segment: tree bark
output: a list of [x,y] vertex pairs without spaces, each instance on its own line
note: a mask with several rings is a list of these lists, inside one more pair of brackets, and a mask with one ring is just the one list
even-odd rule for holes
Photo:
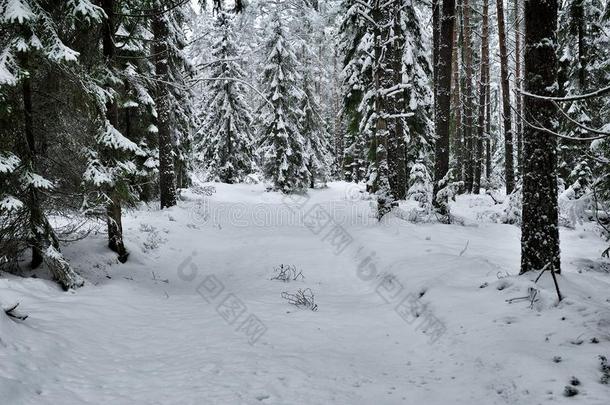
[[390,22],[389,7],[382,7],[381,0],[375,0],[372,12],[372,16],[374,23],[374,56],[373,79],[375,91],[375,107],[376,121],[375,132],[373,141],[374,153],[375,177],[372,187],[377,196],[377,217],[380,221],[386,213],[390,212],[393,199],[390,188],[389,179],[388,156],[388,141],[389,135],[386,97],[383,91],[385,85],[389,82],[388,77],[392,73],[386,67],[386,56],[385,49]]
[[168,64],[172,61],[169,48],[167,44],[169,33],[167,18],[164,14],[158,14],[153,17],[152,22],[152,29],[155,40],[153,47],[153,52],[155,56],[155,75],[157,79],[156,90],[156,98],[155,102],[158,118],[157,117],[158,137],[159,159],[159,180],[160,202],[161,209],[171,207],[176,205],[176,178],[174,164],[174,151],[171,134],[171,123],[170,125],[171,107],[169,104],[170,96],[167,83],[170,81]]
[[[406,168],[406,148],[403,118],[398,116],[404,112],[404,91],[396,91],[387,96],[387,113],[393,116],[388,119],[388,164],[390,189],[395,200],[402,200],[406,198],[407,175]],[[387,77],[384,81],[384,89],[402,85],[404,38],[401,25],[401,0],[394,0],[394,6],[391,10],[393,14],[393,25],[392,30],[394,37],[389,39],[386,51],[386,66],[391,68],[384,70]]]
[[[486,170],[486,178],[488,186],[486,187],[490,187],[491,178],[492,172],[492,155],[491,122],[491,90],[488,82],[485,104],[486,104],[486,121],[485,130],[486,138],[485,136],[486,154],[486,164],[485,162]],[[490,80],[489,67],[488,63],[488,80]]]
[[[521,242],[521,273],[545,269],[556,273],[560,273],[560,253],[558,223],[557,190],[557,139],[526,124],[524,132],[522,233]],[[555,48],[557,41],[557,0],[538,1],[534,0],[525,0],[525,90],[530,93],[545,96],[555,96],[557,92],[557,70],[558,66]],[[554,128],[557,113],[551,101],[530,97],[524,97],[524,111],[528,120],[535,122],[541,127]]]
[[445,186],[442,181],[448,173],[449,167],[449,128],[451,93],[452,43],[452,39],[455,17],[455,0],[442,0],[442,18],[440,18],[440,26],[439,45],[435,50],[438,54],[437,73],[436,78],[437,82],[435,86],[437,90],[435,105],[435,130],[436,134],[435,153],[435,164],[433,194],[433,203],[440,215],[447,215],[446,206],[437,197],[439,191]]
[[[110,200],[106,208],[108,237],[108,244],[109,248],[118,254],[119,261],[123,263],[127,261],[128,253],[125,247],[123,239],[121,196],[115,185],[107,186],[106,193]],[[102,33],[103,54],[107,64],[113,66],[116,50],[113,37],[114,33],[115,20],[114,8],[115,4],[115,0],[102,0],[102,7],[107,16],[105,23],[103,24]],[[106,118],[113,127],[118,128],[118,107],[117,100],[113,98],[106,103]],[[108,89],[112,87],[112,84],[107,84]]]
[[[35,187],[29,186],[27,194],[27,200],[26,204],[29,212],[29,219],[30,241],[32,251],[31,262],[31,268],[38,268],[43,261],[43,245],[44,235],[42,231],[43,215],[40,205],[39,194]],[[23,78],[21,87],[24,107],[24,134],[25,146],[22,160],[30,172],[36,173],[37,165],[37,155],[35,138],[33,130],[33,109],[31,83],[31,70],[28,75]],[[24,70],[29,70],[29,58],[27,52],[20,53],[20,64]]]
[[499,41],[501,69],[502,105],[503,109],[504,142],[505,150],[505,171],[506,191],[507,195],[513,192],[515,186],[513,154],[513,142],[511,116],[510,95],[510,89],[508,73],[508,59],[507,50],[503,0],[496,0]]
[[474,194],[480,194],[483,148],[483,144],[485,125],[485,112],[488,107],[485,102],[487,98],[486,96],[489,89],[489,11],[488,0],[483,0],[483,15],[482,28],[481,53],[480,84],[479,82],[479,107],[476,145],[475,149],[473,190]]
[[469,0],[462,0],[463,24],[463,50],[465,67],[464,106],[464,140],[465,146],[464,151],[465,173],[464,179],[465,181],[465,192],[473,192],[473,186],[475,166],[475,144],[473,126],[473,54],[471,36],[470,16],[471,12]]
[[[440,39],[440,29],[441,25],[440,12],[440,0],[432,0],[433,43],[433,89],[434,101],[437,102],[438,70],[439,57]],[[436,112],[436,106],[435,109]]]
[[583,5],[584,0],[573,0],[571,6],[570,14],[571,16],[571,26],[570,28],[571,34],[577,38],[578,66],[578,87],[581,92],[584,92],[586,85],[587,55],[586,43],[585,39],[586,29],[584,3]]
[[452,121],[452,131],[450,136],[452,141],[456,163],[457,176],[457,180],[464,181],[464,169],[463,152],[464,146],[462,138],[462,116],[461,93],[461,80],[459,60],[459,24],[455,24],[453,34],[452,63],[452,85],[451,108],[453,118]]
[[514,26],[515,34],[515,87],[518,91],[515,95],[516,103],[516,109],[518,114],[515,118],[516,123],[515,127],[516,137],[517,161],[517,171],[520,177],[522,172],[522,139],[523,123],[520,116],[522,113],[522,97],[520,93],[522,80],[521,75],[521,31],[520,10],[521,4],[520,0],[514,0],[515,16]]

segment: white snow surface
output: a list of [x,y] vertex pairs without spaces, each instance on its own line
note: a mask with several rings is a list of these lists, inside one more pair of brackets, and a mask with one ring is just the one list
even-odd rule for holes
[[[208,197],[185,190],[177,207],[161,211],[150,205],[127,213],[123,223],[130,259],[123,265],[106,249],[105,234],[91,235],[62,249],[65,256],[89,282],[81,289],[65,292],[39,272],[37,279],[0,275],[0,302],[5,309],[19,301],[19,312],[30,316],[24,321],[15,321],[0,311],[0,404],[324,404],[609,404],[610,387],[600,383],[599,355],[610,355],[610,262],[599,257],[607,245],[590,228],[561,229],[563,275],[558,277],[564,300],[558,305],[548,273],[534,286],[540,290],[531,309],[529,299],[507,303],[507,299],[526,296],[536,275],[519,276],[519,227],[488,221],[499,209],[489,196],[462,196],[451,206],[463,225],[413,224],[394,217],[379,225],[360,186],[339,182],[309,193],[309,198],[287,197],[265,190],[264,184],[211,184],[217,191]],[[293,292],[310,287],[320,308],[316,311],[296,308],[281,298],[282,291]],[[306,278],[288,283],[270,280],[279,264],[295,265]],[[237,300],[244,312],[230,325],[216,309],[226,299]],[[420,297],[418,301],[420,317],[403,319],[394,308],[406,297]],[[251,315],[258,317],[267,330],[252,343],[240,325]],[[353,241],[339,254],[327,233],[337,223]],[[580,379],[579,394],[569,399],[562,394],[572,375]],[[425,321],[435,319],[446,329],[439,337]]]

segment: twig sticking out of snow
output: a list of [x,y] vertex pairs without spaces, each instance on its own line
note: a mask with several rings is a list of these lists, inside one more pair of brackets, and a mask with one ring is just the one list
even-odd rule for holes
[[287,292],[282,292],[281,297],[288,301],[291,304],[300,307],[309,309],[313,311],[317,311],[318,305],[314,301],[314,295],[311,289],[307,288],[304,290],[298,289],[296,293],[292,294]]
[[465,253],[468,248],[469,243],[469,239],[466,243],[465,247],[463,249],[460,253],[459,255],[460,257]]
[[303,281],[304,277],[301,270],[297,272],[296,266],[288,265],[281,264],[280,266],[275,268],[274,270],[276,274],[270,280],[279,280],[285,282],[296,281],[300,278]]
[[[550,271],[553,279],[553,280],[558,298],[558,301],[561,302],[563,298],[560,291],[554,269],[552,267]],[[535,284],[539,280],[545,271],[548,270],[549,266],[550,263],[548,263],[541,269],[540,273],[534,282]]]
[[18,307],[20,303],[16,303],[15,305],[7,309],[4,309],[4,312],[10,317],[14,319],[20,320],[22,321],[28,318],[28,315],[25,315],[15,312],[16,308]]
[[169,280],[167,279],[161,279],[157,278],[153,270],[152,272],[152,276],[153,276],[152,280],[156,282],[156,281],[160,281],[167,284],[169,283]]

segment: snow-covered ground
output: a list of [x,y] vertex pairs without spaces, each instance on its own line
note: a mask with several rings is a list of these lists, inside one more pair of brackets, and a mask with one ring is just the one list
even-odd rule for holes
[[[104,235],[94,235],[63,248],[74,267],[89,280],[85,287],[67,293],[43,278],[20,278],[1,274],[0,300],[4,307],[20,301],[19,310],[30,317],[18,323],[0,313],[0,404],[540,404],[551,403],[610,404],[610,386],[601,384],[600,355],[610,356],[610,263],[599,256],[607,246],[592,230],[561,230],[563,274],[558,279],[565,298],[559,305],[548,273],[534,286],[533,275],[519,277],[519,228],[487,221],[500,210],[489,196],[462,196],[453,205],[453,213],[463,218],[464,225],[413,224],[394,217],[378,225],[358,186],[333,182],[328,189],[312,191],[306,199],[265,192],[263,185],[215,185],[216,193],[209,197],[185,191],[178,207],[162,211],[145,207],[126,215],[124,226],[131,257],[123,266],[105,246]],[[287,303],[280,294],[308,288],[314,293],[318,311],[297,308]],[[295,265],[306,278],[286,283],[271,279],[280,264]],[[579,381],[577,396],[564,397],[564,390],[574,375]],[[539,289],[534,300],[506,300],[528,296],[530,286]]]

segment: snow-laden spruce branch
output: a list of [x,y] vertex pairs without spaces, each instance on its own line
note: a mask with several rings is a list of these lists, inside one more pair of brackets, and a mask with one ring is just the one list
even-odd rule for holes
[[192,83],[192,85],[182,85],[167,81],[155,78],[149,77],[136,73],[134,75],[150,81],[161,83],[171,86],[175,88],[185,90],[189,90],[193,87],[198,83],[203,81],[207,81],[224,80],[233,81],[241,83],[247,86],[259,95],[265,102],[271,106],[273,106],[273,104],[269,99],[265,97],[263,93],[250,83],[244,80],[236,78],[228,77],[204,77],[194,78],[188,81],[188,83]]
[[530,93],[523,90],[518,90],[523,96],[550,101],[565,102],[583,100],[602,96],[610,93],[610,86],[605,87],[589,93],[579,95],[560,97],[546,96]]
[[238,82],[247,86],[254,91],[269,105],[273,108],[273,103],[259,90],[255,86],[248,82],[244,80],[236,78],[230,77],[202,77],[200,78],[195,78],[189,81],[196,84],[202,81],[206,81],[225,80]]
[[564,135],[540,125],[537,125],[527,120],[518,110],[511,105],[509,106],[521,120],[527,125],[532,128],[549,134],[563,139],[574,141],[591,141],[603,139],[610,137],[610,133],[605,133],[604,135],[600,135],[592,137],[572,137]]
[[571,122],[578,126],[580,128],[592,133],[605,136],[610,136],[610,132],[605,131],[588,127],[569,116],[569,114],[564,111],[559,105],[556,101],[552,101],[552,102],[556,108],[560,111],[563,116]]
[[243,58],[226,58],[224,59],[218,59],[206,63],[202,63],[195,65],[195,67],[203,69],[215,64],[219,63],[228,62],[239,61],[243,61]]
[[170,7],[163,9],[135,9],[136,12],[140,12],[140,14],[122,13],[116,12],[112,13],[117,16],[126,17],[140,18],[153,17],[161,15],[169,12],[172,10],[190,2],[192,0],[182,0],[175,4],[170,5]]

